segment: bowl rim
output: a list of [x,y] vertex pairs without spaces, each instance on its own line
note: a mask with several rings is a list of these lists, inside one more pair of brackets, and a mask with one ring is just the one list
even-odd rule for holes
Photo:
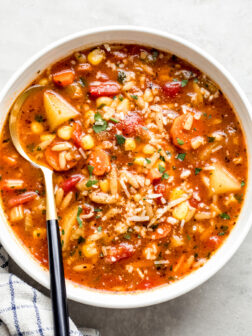
[[[244,240],[250,228],[252,221],[252,212],[250,212],[243,227],[238,237],[228,251],[223,249],[230,237],[228,237],[224,243],[204,266],[172,284],[137,293],[124,293],[126,292],[114,293],[94,290],[86,287],[80,286],[68,280],[66,282],[67,292],[68,298],[81,303],[107,308],[134,308],[148,306],[156,304],[173,299],[192,290],[206,281],[222,268],[233,255]],[[0,104],[4,99],[11,87],[18,79],[30,66],[38,61],[49,52],[56,49],[61,46],[79,38],[84,38],[93,34],[112,34],[120,32],[125,33],[137,33],[149,35],[156,38],[160,37],[167,40],[167,42],[175,42],[192,51],[220,72],[221,76],[229,83],[240,99],[247,114],[249,119],[250,127],[252,120],[252,111],[248,100],[238,84],[229,73],[222,65],[206,52],[192,43],[178,36],[155,29],[137,26],[119,25],[111,26],[99,27],[82,31],[69,35],[51,43],[26,61],[10,78],[0,93]],[[16,263],[30,276],[44,287],[49,288],[49,278],[48,271],[43,268],[23,245],[16,236],[10,227],[0,205],[0,215],[1,219],[0,226],[3,230],[0,229],[0,240],[7,252]],[[29,257],[27,263],[23,259],[24,256]],[[67,55],[67,51],[62,55],[62,59]],[[230,235],[236,230],[237,223]],[[183,282],[184,286],[176,285]],[[193,65],[193,60],[187,60]],[[246,196],[248,195],[248,185],[247,187]],[[11,244],[16,244],[15,249]],[[85,42],[83,42],[83,48],[85,48]],[[19,249],[20,254],[16,253]],[[121,43],[127,43],[126,40]],[[222,254],[219,253],[223,250]]]

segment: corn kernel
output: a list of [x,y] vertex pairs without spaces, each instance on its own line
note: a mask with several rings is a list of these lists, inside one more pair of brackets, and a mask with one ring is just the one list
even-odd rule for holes
[[93,50],[88,54],[88,59],[89,63],[91,63],[93,65],[97,65],[101,63],[105,56],[105,55],[104,51],[98,48],[97,48]]
[[10,211],[10,221],[12,222],[16,222],[22,220],[24,218],[24,214],[22,205],[17,206],[13,207]]
[[38,84],[42,86],[44,86],[48,85],[49,82],[47,78],[44,78],[40,79]]
[[71,126],[64,126],[60,127],[57,131],[57,134],[61,139],[68,140],[71,138],[73,129],[72,128]]
[[132,151],[136,149],[136,143],[134,139],[132,138],[127,138],[125,142],[125,150],[128,151]]
[[175,207],[172,214],[174,215],[172,216],[179,220],[182,220],[186,218],[189,208],[188,202],[183,202],[181,203]]
[[44,134],[40,136],[40,139],[42,142],[51,140],[51,141],[55,139],[53,138],[57,137],[53,134]]
[[34,230],[33,233],[33,238],[36,239],[45,239],[46,237],[46,235],[47,233],[45,228],[38,228]]
[[159,168],[161,165],[162,168],[166,168],[166,165],[164,161],[160,160],[159,159],[155,165],[156,168]]
[[109,181],[108,179],[104,179],[105,180],[101,180],[99,183],[101,190],[106,193],[109,191],[110,187]]
[[179,188],[176,188],[172,190],[170,194],[170,200],[174,200],[179,198],[180,197],[184,194],[184,191],[183,190]]
[[82,246],[82,251],[84,255],[84,256],[88,258],[93,256],[97,254],[98,252],[96,246],[96,244],[94,243],[89,243],[91,244],[86,244]]
[[112,98],[106,97],[100,97],[96,99],[96,106],[99,107],[103,105],[108,106],[110,106],[112,104],[113,100]]
[[31,125],[31,129],[33,133],[38,134],[42,133],[44,129],[43,125],[39,122],[35,121],[33,121]]
[[146,165],[146,161],[145,158],[141,157],[138,157],[134,159],[134,164],[141,166],[145,166]]
[[141,199],[142,198],[140,194],[135,194],[133,197],[135,202],[139,202]]
[[143,153],[147,155],[149,155],[154,154],[155,150],[155,149],[152,145],[146,144],[143,148]]
[[128,99],[126,98],[122,100],[117,106],[116,110],[119,114],[120,112],[127,113],[129,111],[130,107],[130,103]]
[[88,150],[94,147],[94,140],[92,136],[90,135],[86,135],[82,137],[81,140],[81,145],[83,149]]

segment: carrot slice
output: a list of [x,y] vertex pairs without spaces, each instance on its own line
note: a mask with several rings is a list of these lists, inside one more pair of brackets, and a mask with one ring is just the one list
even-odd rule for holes
[[187,119],[194,116],[190,113],[186,113],[178,117],[174,120],[170,131],[172,139],[173,142],[175,146],[179,147],[182,149],[187,151],[191,149],[191,139],[201,134],[202,132],[202,122],[199,120],[195,120],[193,117],[193,122],[190,128],[191,129],[186,129],[186,122],[189,120]]
[[59,72],[53,74],[53,81],[55,84],[60,86],[63,87],[67,86],[73,83],[75,76],[74,72],[70,69],[66,69],[68,70],[63,70]]
[[98,148],[93,151],[92,152],[89,158],[88,164],[94,167],[93,172],[93,174],[98,175],[102,175],[110,171],[110,159],[108,153],[103,150]]

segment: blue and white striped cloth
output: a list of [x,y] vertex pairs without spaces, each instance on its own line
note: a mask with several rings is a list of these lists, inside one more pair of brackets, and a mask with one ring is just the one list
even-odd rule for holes
[[[54,336],[53,327],[51,305],[50,299],[36,290],[14,275],[9,273],[8,272],[8,257],[1,244],[0,245],[0,336]],[[91,329],[82,329],[81,333],[70,319],[70,336],[99,336],[100,334],[97,330]]]

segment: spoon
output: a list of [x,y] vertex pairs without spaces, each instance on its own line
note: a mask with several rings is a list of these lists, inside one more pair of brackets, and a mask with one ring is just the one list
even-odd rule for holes
[[10,113],[9,128],[12,141],[16,149],[22,157],[28,161],[34,166],[42,170],[44,176],[46,191],[46,210],[47,232],[50,279],[50,284],[52,305],[55,336],[69,336],[69,319],[68,314],[66,293],[64,273],[62,258],[60,238],[58,223],[53,190],[53,171],[47,167],[32,160],[24,150],[19,140],[18,127],[18,121],[19,113],[23,104],[30,95],[44,89],[44,87],[39,85],[35,85],[25,90],[19,97],[18,97],[13,106]]

